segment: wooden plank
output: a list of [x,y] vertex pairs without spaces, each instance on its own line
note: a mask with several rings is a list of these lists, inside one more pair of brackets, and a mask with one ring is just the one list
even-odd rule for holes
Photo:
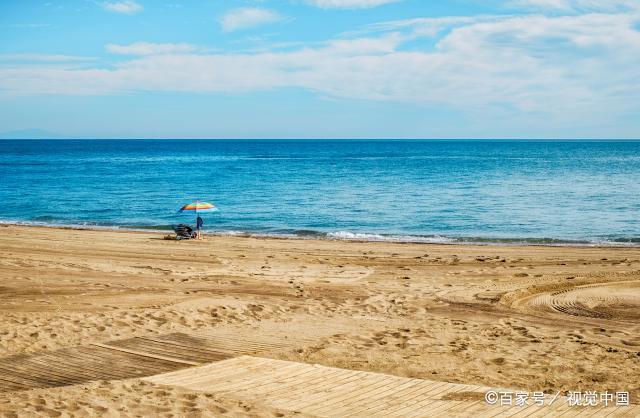
[[191,349],[178,347],[170,343],[155,342],[140,338],[130,340],[107,343],[101,345],[117,349],[118,348],[133,350],[137,352],[144,352],[150,354],[154,354],[160,358],[167,357],[200,364],[219,360],[230,357],[228,354],[220,353],[213,354],[211,353],[195,352]]
[[396,409],[401,407],[420,393],[423,392],[429,388],[433,388],[435,384],[430,382],[418,381],[417,383],[405,390],[382,397],[377,401],[371,402],[368,409],[357,412],[376,414],[382,411],[392,408]]
[[[243,377],[239,378],[237,375],[224,379],[219,379],[214,375],[212,380],[216,383],[210,383],[207,385],[207,389],[211,388],[211,390],[222,393],[233,392],[242,390],[248,387],[253,387],[254,384],[259,384],[263,382],[267,382],[289,373],[295,366],[288,367],[284,367],[275,371],[272,370],[266,373],[256,373],[254,370],[247,373],[243,373]],[[188,388],[195,388],[199,386],[193,386],[193,385]]]
[[540,408],[539,410],[534,412],[526,418],[531,418],[551,416],[557,416],[569,410],[567,403],[560,397],[551,405],[545,404],[544,408]]
[[188,361],[172,357],[156,355],[145,352],[118,347],[106,345],[98,343],[93,343],[92,345],[103,348],[108,349],[120,351],[130,354],[151,358],[159,359],[167,361],[186,365],[195,366],[200,365],[200,363]]
[[198,387],[201,385],[207,385],[208,388],[218,384],[228,385],[231,382],[239,382],[246,378],[253,379],[257,377],[266,375],[272,371],[272,365],[267,362],[260,364],[252,364],[242,367],[233,367],[228,370],[227,375],[218,375],[217,373],[213,373],[193,379],[189,378],[189,387]]
[[221,385],[228,388],[233,383],[237,383],[244,382],[245,378],[250,380],[268,375],[273,371],[270,364],[252,364],[242,367],[228,366],[226,371],[220,375],[215,369],[207,374],[195,377],[187,377],[185,381],[179,385],[199,390],[200,387],[208,387],[217,388],[216,386]]
[[11,368],[7,367],[0,367],[0,374],[3,378],[22,383],[30,387],[47,387],[56,386],[58,382],[55,380],[50,379],[44,376],[40,373],[34,372],[28,368],[22,367],[17,365]]
[[344,381],[346,378],[343,373],[336,371],[332,371],[328,372],[318,368],[312,368],[301,374],[299,378],[286,380],[285,384],[277,386],[275,382],[267,388],[269,390],[259,390],[258,393],[264,396],[275,399],[289,399],[293,398],[311,400],[311,396],[316,394],[318,390],[322,389],[321,385],[326,384],[327,379],[335,379],[336,382]]
[[[446,406],[448,403],[459,402],[459,401],[444,400],[440,399],[440,396],[437,396],[435,400],[432,397],[418,398],[413,402],[408,403],[406,407],[394,410],[401,415],[415,415],[416,413],[420,413],[420,411],[430,411],[439,409],[444,401]],[[447,393],[452,393],[456,391],[462,391],[466,388],[460,386],[459,388],[447,389]]]
[[378,400],[369,400],[364,406],[364,408],[353,409],[352,412],[355,415],[367,415],[374,414],[379,411],[387,409],[400,401],[401,402],[403,396],[410,393],[409,390],[414,388],[420,384],[419,380],[412,379],[399,384],[389,384],[386,391],[378,394]]
[[515,418],[520,417],[525,418],[543,408],[547,408],[547,406],[540,406],[532,403],[526,406],[520,406],[504,407],[500,414],[496,415],[495,418],[501,417],[502,418]]
[[347,373],[338,373],[330,378],[325,377],[318,383],[310,387],[306,387],[294,394],[281,398],[276,405],[286,408],[290,408],[310,410],[317,404],[325,401],[327,395],[331,390],[346,391],[355,384],[357,384],[365,372],[351,371],[344,371]]
[[315,372],[311,384],[305,385],[300,385],[292,391],[285,394],[284,398],[299,398],[305,395],[307,403],[312,402],[314,396],[330,387],[335,387],[348,384],[355,379],[359,372],[350,370],[338,369],[329,369],[319,366],[314,365],[309,367],[311,369]]
[[190,369],[190,373],[186,373],[182,370],[149,377],[149,380],[151,380],[158,384],[172,385],[176,385],[193,383],[200,379],[206,378],[212,374],[215,374],[222,377],[229,374],[238,373],[238,370],[243,368],[247,362],[246,358],[241,357],[239,358],[234,358],[211,364]]
[[71,373],[67,370],[58,370],[55,366],[56,363],[39,362],[37,358],[31,358],[22,363],[22,365],[25,369],[30,371],[34,375],[43,375],[60,381],[69,382],[81,382],[82,378],[76,373]]
[[469,401],[453,401],[437,400],[430,404],[428,409],[422,406],[418,406],[412,411],[407,414],[404,414],[405,417],[410,418],[433,416],[448,416],[448,411],[454,408],[456,408],[462,405],[468,406],[473,402]]
[[3,387],[3,391],[7,391],[11,388],[16,386],[21,386],[26,389],[30,389],[34,387],[35,382],[32,380],[23,379],[22,377],[11,374],[4,373],[4,371],[0,369],[0,375],[1,381],[9,382],[11,386]]
[[443,394],[450,393],[453,388],[458,387],[454,384],[449,383],[445,383],[433,388],[415,393],[403,401],[401,406],[396,410],[399,414],[403,414],[406,411],[411,411],[415,409],[417,405],[424,404],[425,406],[431,401],[438,400]]
[[327,398],[322,404],[320,408],[314,408],[313,411],[320,414],[325,414],[337,406],[342,410],[346,410],[351,414],[354,410],[370,404],[372,398],[376,399],[377,394],[388,390],[389,384],[398,384],[397,380],[390,376],[388,377],[380,377],[377,381],[367,382],[362,382],[357,389],[345,393],[342,391],[335,391],[336,394]]
[[[390,410],[396,411],[399,413],[412,415],[411,409],[415,413],[419,413],[424,410],[427,406],[431,406],[432,402],[422,403],[422,404],[414,402],[408,402],[401,400],[398,403],[397,399],[395,402],[390,404],[386,410],[382,410],[381,413]],[[447,387],[445,390],[446,394],[458,392],[475,392],[479,386],[459,385],[452,390]],[[433,390],[435,391],[428,392],[422,395],[422,397],[429,399],[441,401],[439,394],[443,391]],[[408,403],[410,407],[408,411],[406,411],[401,408]],[[476,402],[474,401],[463,401],[469,404]],[[464,402],[455,400],[455,402]]]
[[141,338],[141,339],[158,343],[167,344],[171,346],[172,348],[182,350],[188,350],[194,353],[200,353],[205,356],[212,355],[225,356],[225,358],[229,358],[229,353],[225,352],[221,350],[212,350],[210,346],[204,347],[195,347],[188,345],[184,343],[173,341],[168,341],[160,339],[150,338]]
[[376,382],[369,382],[359,377],[350,387],[340,388],[332,388],[323,394],[323,399],[310,406],[306,406],[304,410],[321,416],[334,409],[336,405],[343,413],[347,414],[349,410],[348,405],[355,409],[363,406],[359,402],[369,397],[369,393],[378,389],[387,383],[386,381]]
[[485,400],[478,400],[476,401],[471,401],[470,403],[464,402],[448,410],[447,411],[447,415],[451,417],[494,417],[497,410],[494,405],[487,404]]
[[320,378],[324,377],[325,374],[321,371],[313,369],[300,369],[282,378],[276,380],[272,380],[266,383],[256,385],[251,388],[251,392],[261,395],[267,395],[271,397],[275,397],[285,392],[290,393],[301,387],[308,387]]
[[42,355],[33,360],[49,365],[53,369],[61,369],[72,375],[81,376],[93,380],[119,378],[129,376],[131,373],[123,373],[117,365],[110,368],[106,365],[96,365],[94,362],[79,360],[69,356]]

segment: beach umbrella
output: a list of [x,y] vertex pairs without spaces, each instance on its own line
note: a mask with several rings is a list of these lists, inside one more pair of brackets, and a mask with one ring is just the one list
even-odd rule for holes
[[213,204],[206,202],[202,202],[198,200],[197,201],[184,205],[178,212],[190,211],[194,211],[196,214],[196,219],[197,221],[198,213],[203,212],[213,212],[219,210]]

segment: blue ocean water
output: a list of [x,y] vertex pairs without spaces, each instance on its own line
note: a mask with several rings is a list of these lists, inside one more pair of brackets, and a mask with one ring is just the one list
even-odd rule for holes
[[199,199],[217,204],[219,212],[203,214],[207,230],[219,232],[356,239],[440,242],[567,243],[612,243],[640,245],[640,141],[485,141],[223,141],[147,140],[109,141],[100,140],[10,141],[0,141],[0,222],[13,222],[153,229],[169,229],[173,223],[194,223],[193,215],[176,213],[183,204]]

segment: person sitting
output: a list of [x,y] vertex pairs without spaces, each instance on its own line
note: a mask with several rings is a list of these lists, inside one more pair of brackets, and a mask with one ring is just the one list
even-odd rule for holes
[[178,224],[180,225],[174,225],[173,228],[175,232],[175,237],[171,236],[165,236],[165,239],[174,239],[178,240],[187,239],[193,238],[193,231],[191,227],[187,225],[183,224]]

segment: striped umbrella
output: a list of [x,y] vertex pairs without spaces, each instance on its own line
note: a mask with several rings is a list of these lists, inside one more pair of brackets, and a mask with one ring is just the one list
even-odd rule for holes
[[196,214],[196,223],[197,221],[197,217],[199,212],[213,212],[219,210],[213,204],[206,202],[202,202],[197,200],[197,201],[184,205],[178,212],[190,211],[194,211]]

